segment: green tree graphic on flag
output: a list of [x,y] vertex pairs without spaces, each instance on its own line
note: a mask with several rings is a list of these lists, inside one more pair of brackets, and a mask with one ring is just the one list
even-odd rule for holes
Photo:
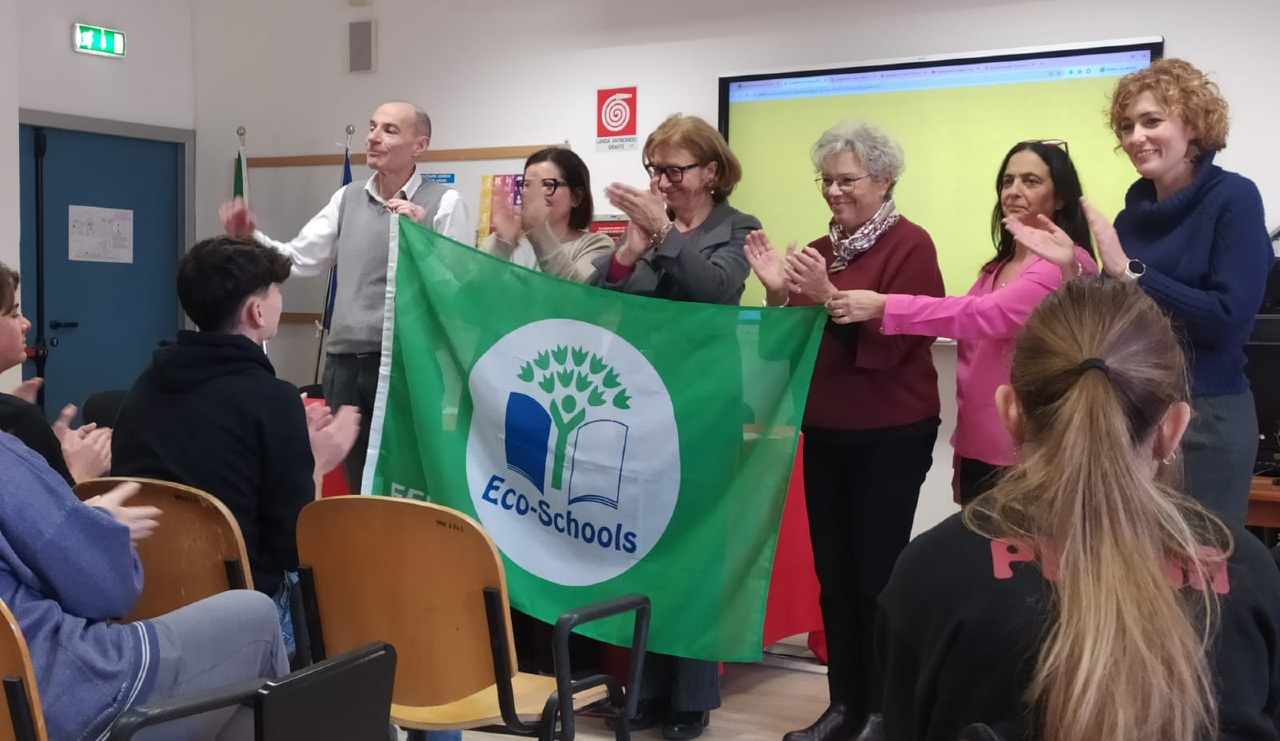
[[571,348],[564,345],[540,352],[532,362],[526,362],[518,374],[519,380],[536,385],[552,397],[550,413],[557,431],[553,462],[552,488],[561,490],[569,436],[585,421],[588,408],[600,407],[608,403],[620,410],[630,409],[631,398],[622,384],[619,374],[600,357],[579,347]]

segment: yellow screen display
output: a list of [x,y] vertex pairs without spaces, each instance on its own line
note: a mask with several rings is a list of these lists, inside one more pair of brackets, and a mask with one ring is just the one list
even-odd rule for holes
[[[825,129],[843,120],[864,120],[874,124],[902,146],[907,166],[894,192],[899,213],[925,228],[934,239],[948,294],[964,294],[976,280],[980,267],[995,254],[990,227],[999,167],[1009,149],[1018,142],[1031,139],[1066,140],[1087,198],[1110,217],[1122,207],[1124,194],[1137,176],[1108,126],[1106,110],[1119,75],[1015,83],[728,102],[729,144],[742,163],[744,178],[730,199],[735,208],[759,218],[775,248],[782,251],[791,240],[803,245],[826,234],[831,214],[816,184],[809,150]],[[749,277],[742,304],[759,306],[765,292],[754,276]]]

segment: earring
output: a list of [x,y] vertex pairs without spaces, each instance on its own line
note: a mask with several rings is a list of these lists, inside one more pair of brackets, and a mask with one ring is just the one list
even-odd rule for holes
[[1177,459],[1177,451],[1173,451],[1161,460],[1166,465],[1172,465]]

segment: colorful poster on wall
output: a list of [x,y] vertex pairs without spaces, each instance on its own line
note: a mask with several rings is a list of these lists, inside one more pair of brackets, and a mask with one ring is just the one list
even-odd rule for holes
[[481,180],[480,209],[477,237],[477,243],[494,231],[493,220],[493,215],[504,199],[510,199],[510,203],[517,207],[520,203],[519,192],[516,186],[518,175],[514,174],[507,175],[484,175]]
[[634,151],[638,146],[636,115],[637,109],[637,88],[633,87],[598,90],[597,111],[597,152]]

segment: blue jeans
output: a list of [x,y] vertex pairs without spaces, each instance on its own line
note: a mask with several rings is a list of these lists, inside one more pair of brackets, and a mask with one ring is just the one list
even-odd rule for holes
[[273,599],[275,603],[278,618],[288,657],[292,660],[296,653],[296,644],[292,616],[292,606],[291,602],[295,585],[298,583],[299,578],[296,572],[285,571],[283,580]]
[[1194,414],[1181,444],[1184,461],[1184,492],[1218,514],[1227,524],[1239,527],[1245,526],[1250,487],[1258,446],[1258,422],[1252,392],[1235,395],[1195,397],[1190,401]]

